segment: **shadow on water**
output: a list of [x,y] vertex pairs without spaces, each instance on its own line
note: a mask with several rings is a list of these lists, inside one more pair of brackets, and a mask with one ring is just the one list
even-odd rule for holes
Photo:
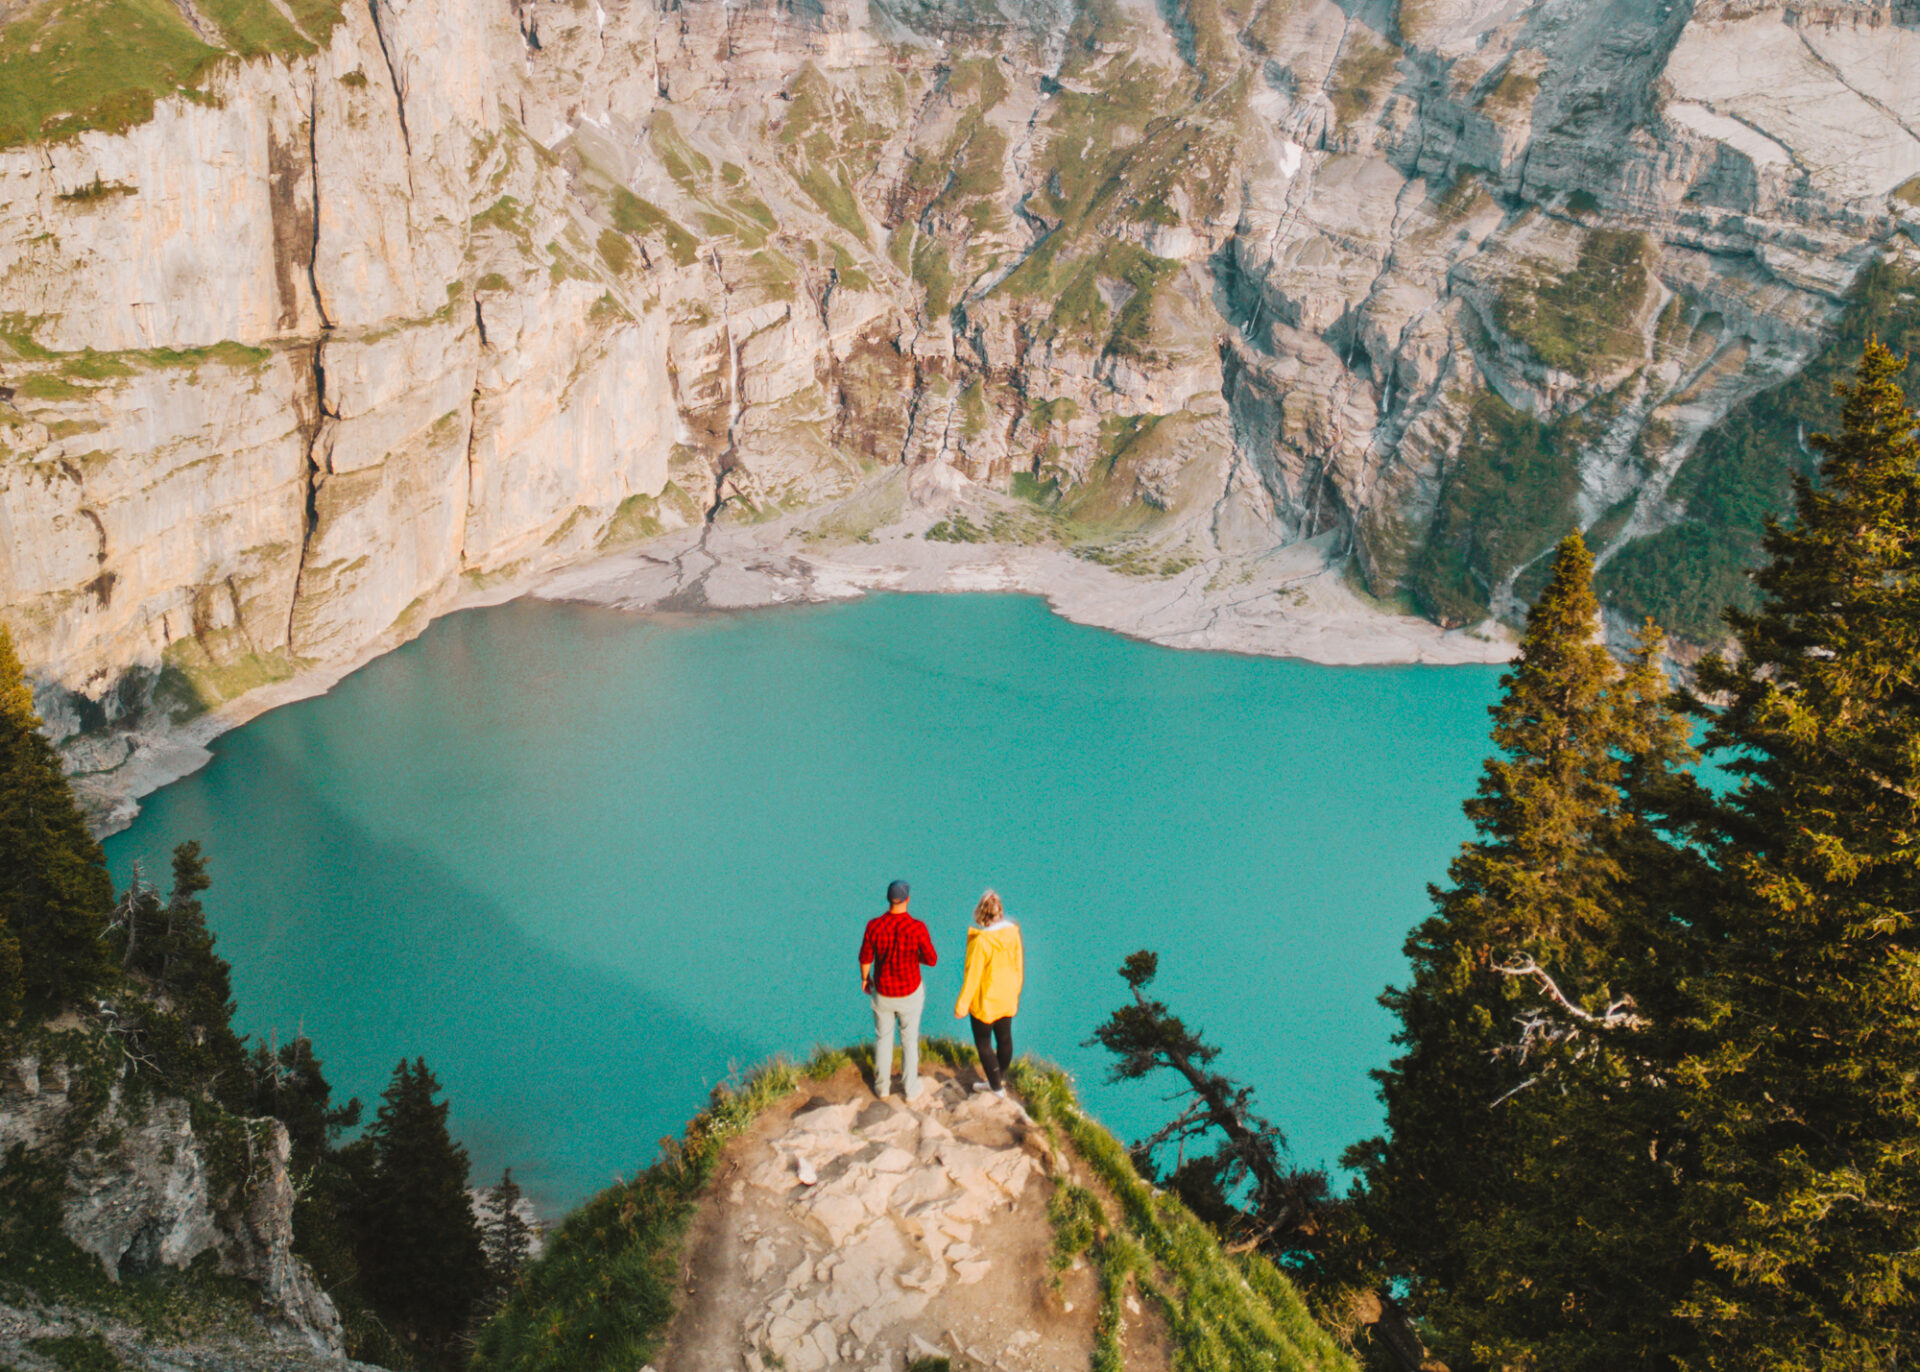
[[[224,780],[243,775],[250,798],[273,795],[271,808],[253,804],[237,822],[229,807],[220,826],[228,841],[208,847],[215,887],[207,901],[220,952],[233,963],[240,1029],[279,1042],[301,1032],[313,1038],[338,1099],[360,1095],[369,1120],[397,1060],[424,1054],[447,1091],[453,1130],[470,1151],[476,1185],[511,1165],[524,1188],[549,1214],[653,1160],[660,1137],[677,1133],[715,1085],[714,1064],[751,1065],[765,1048],[700,1021],[604,970],[562,956],[526,934],[502,908],[427,854],[376,836],[315,795],[294,765],[258,735],[234,734],[216,744],[230,764],[207,777],[216,793]],[[136,858],[152,879],[164,873],[172,845],[214,829],[206,795],[197,790],[157,795],[136,852],[124,834],[109,843],[111,866],[123,886]],[[311,842],[288,847],[286,833],[306,834]]]

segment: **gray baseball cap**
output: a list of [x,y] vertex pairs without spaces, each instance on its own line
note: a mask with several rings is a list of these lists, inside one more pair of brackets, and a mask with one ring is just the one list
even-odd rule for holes
[[910,891],[909,884],[904,880],[893,880],[887,888],[887,898],[890,903],[906,901],[909,897]]

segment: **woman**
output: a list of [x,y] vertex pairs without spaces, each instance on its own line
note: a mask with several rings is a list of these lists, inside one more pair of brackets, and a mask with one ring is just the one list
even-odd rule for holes
[[986,1081],[975,1085],[975,1090],[990,1090],[1000,1097],[1007,1095],[1003,1077],[1012,1063],[1012,1020],[1017,1011],[1024,975],[1024,953],[1019,927],[1005,918],[1001,898],[990,889],[981,898],[974,913],[975,926],[968,931],[963,987],[955,1007],[955,1018],[970,1017],[974,1040]]

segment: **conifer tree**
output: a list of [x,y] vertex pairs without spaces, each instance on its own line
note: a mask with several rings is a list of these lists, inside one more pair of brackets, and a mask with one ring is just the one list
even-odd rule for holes
[[342,1132],[358,1124],[362,1105],[356,1097],[339,1106],[332,1105],[332,1091],[313,1043],[302,1035],[275,1049],[264,1043],[255,1043],[249,1062],[249,1094],[244,1113],[253,1116],[272,1116],[287,1126],[292,1149],[291,1167],[298,1173],[316,1166]]
[[20,997],[30,1006],[49,1011],[100,990],[110,978],[112,967],[101,939],[114,897],[102,853],[72,796],[54,750],[43,734],[8,630],[0,624],[0,987],[13,961],[4,945],[17,940]]
[[0,913],[0,1030],[16,1018],[21,1008],[24,997],[22,956],[19,941],[7,926],[4,915]]
[[143,1003],[123,1005],[120,1013],[143,1058],[171,1084],[207,1089],[231,1109],[244,1110],[253,1083],[243,1043],[230,1025],[234,1012],[230,965],[218,955],[199,897],[211,884],[198,841],[180,844],[173,853],[173,886],[165,903],[137,872],[113,913],[107,944],[118,954],[122,969],[144,993]]
[[383,1319],[400,1332],[430,1366],[453,1366],[457,1344],[486,1288],[488,1276],[480,1232],[468,1195],[469,1158],[446,1129],[447,1103],[435,1099],[440,1086],[423,1059],[399,1063],[366,1138],[371,1155],[355,1201],[356,1252],[364,1295]]
[[[1116,1056],[1109,1078],[1117,1083],[1169,1072],[1181,1081],[1174,1096],[1187,1104],[1171,1122],[1131,1147],[1138,1168],[1179,1195],[1195,1213],[1235,1240],[1256,1244],[1278,1257],[1293,1257],[1313,1247],[1330,1203],[1325,1173],[1286,1165],[1284,1133],[1254,1110],[1252,1089],[1211,1069],[1220,1050],[1147,992],[1158,973],[1158,955],[1143,949],[1128,955],[1119,971],[1132,996],[1097,1027],[1091,1040]],[[1159,1155],[1172,1146],[1179,1161],[1163,1176]]]
[[1636,900],[1637,877],[1684,863],[1659,828],[1690,802],[1690,788],[1676,770],[1691,755],[1658,666],[1659,636],[1649,629],[1630,670],[1623,672],[1600,643],[1590,555],[1577,532],[1563,542],[1492,712],[1497,749],[1465,811],[1478,832],[1449,867],[1451,886],[1433,891],[1437,911],[1408,940],[1412,984],[1382,997],[1399,1019],[1401,1055],[1379,1075],[1390,1135],[1356,1147],[1346,1160],[1364,1175],[1354,1206],[1455,1366],[1514,1363],[1597,1368],[1657,1364],[1673,1335],[1663,1243],[1671,1211],[1654,1118],[1672,1106],[1651,1086],[1658,1072],[1640,1038],[1652,1023],[1634,999],[1648,991],[1631,975],[1673,976],[1673,925]]
[[1760,1369],[1891,1367],[1920,1355],[1920,894],[1920,441],[1898,380],[1905,362],[1870,340],[1843,400],[1840,432],[1809,440],[1821,458],[1818,482],[1796,482],[1794,522],[1768,526],[1758,608],[1728,615],[1739,657],[1704,662],[1699,683],[1713,702],[1708,740],[1740,782],[1716,816],[1715,856],[1732,889],[1701,917],[1718,942],[1700,1013],[1714,1040],[1685,1064],[1688,1104],[1702,1140],[1700,1180],[1689,1191],[1689,1216],[1716,1258],[1716,1278],[1700,1282],[1687,1309],[1704,1330],[1698,1366]]
[[522,1213],[523,1194],[509,1167],[503,1173],[500,1181],[485,1191],[485,1216],[481,1225],[482,1243],[488,1277],[484,1306],[490,1309],[504,1301],[533,1252],[535,1231]]

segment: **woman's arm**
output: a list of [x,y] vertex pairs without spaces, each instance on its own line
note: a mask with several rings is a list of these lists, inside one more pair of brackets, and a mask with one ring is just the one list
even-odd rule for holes
[[965,963],[964,983],[955,1005],[954,1017],[958,1019],[967,1017],[978,993],[985,966],[986,956],[984,941],[978,939],[969,931]]

